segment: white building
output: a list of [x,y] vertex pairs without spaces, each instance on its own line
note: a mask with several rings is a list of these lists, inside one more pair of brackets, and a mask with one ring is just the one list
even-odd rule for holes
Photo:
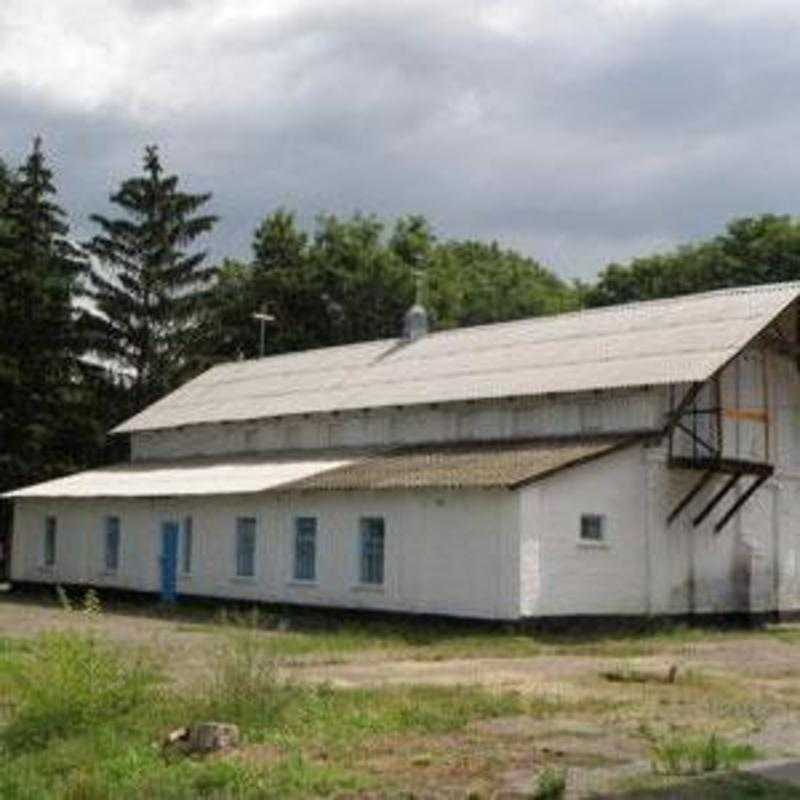
[[799,284],[778,284],[296,353],[216,366],[118,427],[132,438],[132,461],[13,491],[12,580],[85,584],[148,591],[351,608],[367,608],[513,620],[530,617],[800,611]]

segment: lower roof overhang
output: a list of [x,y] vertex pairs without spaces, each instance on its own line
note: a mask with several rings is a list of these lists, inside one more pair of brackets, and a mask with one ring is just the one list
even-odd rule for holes
[[535,439],[523,441],[476,441],[446,444],[432,444],[371,451],[309,451],[253,456],[195,458],[172,461],[136,461],[83,472],[9,492],[4,497],[13,499],[36,498],[140,498],[242,494],[273,492],[434,489],[503,488],[513,490],[658,436],[658,431],[624,435]]

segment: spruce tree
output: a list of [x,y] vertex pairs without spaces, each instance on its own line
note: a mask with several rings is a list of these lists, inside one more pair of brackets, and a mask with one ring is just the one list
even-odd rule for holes
[[125,215],[112,219],[98,214],[91,217],[102,229],[85,247],[95,258],[90,277],[91,292],[98,311],[94,318],[94,347],[97,353],[131,376],[131,412],[135,412],[175,387],[191,368],[199,306],[215,273],[214,267],[204,267],[205,251],[187,252],[197,237],[211,230],[217,217],[196,213],[210,198],[211,194],[191,194],[179,191],[179,176],[164,174],[157,148],[151,145],[145,150],[143,175],[127,179],[110,199]]
[[0,486],[7,488],[69,471],[84,461],[85,443],[82,439],[82,427],[71,424],[79,392],[82,347],[76,324],[74,300],[79,290],[79,280],[86,267],[78,249],[69,241],[66,214],[56,202],[56,190],[38,137],[27,160],[5,184],[0,212],[0,328],[3,332],[0,348]]

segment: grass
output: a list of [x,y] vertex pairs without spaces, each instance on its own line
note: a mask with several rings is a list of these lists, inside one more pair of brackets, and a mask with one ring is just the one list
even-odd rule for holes
[[[215,654],[209,681],[192,691],[180,690],[160,680],[158,667],[115,647],[87,626],[86,631],[42,634],[22,648],[4,645],[0,662],[0,795],[7,800],[66,798],[85,800],[149,797],[159,799],[206,797],[267,798],[322,796],[344,792],[356,792],[374,785],[376,778],[358,766],[359,747],[379,737],[400,734],[438,735],[460,730],[473,720],[525,713],[547,713],[550,706],[512,692],[491,692],[472,687],[407,687],[341,690],[281,682],[275,678],[274,665],[255,628],[233,629]],[[222,759],[165,758],[158,741],[172,728],[210,718],[239,724],[244,743],[239,756]]]
[[[425,796],[459,786],[490,796],[511,769],[539,770],[529,790],[558,792],[560,770],[585,767],[591,760],[578,741],[567,746],[570,752],[547,756],[546,748],[561,719],[587,723],[615,738],[635,737],[640,759],[650,742],[659,773],[625,791],[659,791],[677,783],[691,787],[708,776],[706,769],[728,770],[753,755],[724,739],[695,733],[657,737],[650,730],[673,724],[695,732],[713,730],[733,738],[761,723],[767,714],[794,706],[794,682],[759,683],[757,691],[745,676],[680,668],[674,683],[667,682],[667,667],[682,660],[672,657],[656,668],[625,659],[657,653],[682,654],[700,642],[724,641],[728,636],[759,638],[773,632],[715,632],[683,627],[656,631],[559,634],[531,634],[467,624],[368,618],[337,620],[308,613],[230,611],[222,616],[186,609],[157,611],[169,624],[150,655],[129,644],[115,646],[101,631],[116,635],[113,610],[100,612],[95,599],[86,608],[70,611],[69,634],[50,632],[27,639],[0,638],[0,797],[25,800],[126,798],[279,798],[417,792]],[[375,661],[377,673],[383,660],[549,655],[600,657],[612,661],[539,689],[533,682],[524,693],[464,686],[401,685],[347,689],[288,682],[278,675],[307,673],[285,668],[294,661]],[[233,755],[206,758],[166,757],[159,744],[168,731],[204,719],[239,724],[244,744]],[[475,725],[477,721],[508,717],[535,718],[536,732],[508,735],[507,723]],[[188,650],[168,648],[171,632],[199,634],[182,640]],[[735,785],[756,793],[753,783]],[[184,655],[190,668],[181,675]]]
[[[272,658],[287,661],[310,659],[331,662],[346,660],[356,653],[369,652],[379,656],[425,660],[491,657],[509,658],[548,655],[630,658],[665,653],[680,654],[691,650],[696,643],[746,637],[757,638],[771,637],[793,645],[800,644],[800,630],[780,629],[706,628],[662,622],[642,625],[637,631],[628,627],[597,630],[582,628],[561,632],[527,631],[512,627],[505,628],[460,620],[420,619],[331,615],[314,610],[291,607],[259,607],[258,611],[233,604],[220,613],[217,601],[185,600],[172,607],[156,603],[128,602],[112,599],[112,605],[104,610],[105,617],[112,618],[115,613],[172,621],[176,632],[216,635],[230,625],[255,619],[257,627],[268,635],[262,637],[265,650]],[[34,599],[45,604],[53,600],[37,595]],[[14,607],[13,597],[0,604]]]
[[731,637],[774,635],[770,632],[737,629],[717,631],[681,625],[675,625],[660,629],[590,631],[582,630],[561,633],[527,632],[515,628],[481,627],[461,621],[390,619],[375,618],[335,620],[298,609],[279,614],[254,610],[225,612],[187,622],[196,613],[190,608],[179,608],[177,629],[183,632],[215,634],[232,623],[241,624],[242,620],[256,620],[255,626],[268,635],[262,637],[262,647],[273,659],[288,662],[311,660],[332,663],[347,661],[356,653],[370,653],[380,657],[428,661],[485,658],[518,658],[552,655],[625,658],[642,657],[666,652],[682,655],[696,643]]
[[[212,631],[219,624],[255,619],[262,630],[280,628],[281,634],[268,638],[264,645],[275,658],[318,656],[335,658],[362,651],[375,651],[413,659],[430,660],[457,658],[505,657],[512,658],[543,655],[600,656],[627,658],[645,656],[666,651],[680,653],[700,642],[731,637],[777,635],[774,631],[736,629],[724,630],[695,627],[679,624],[633,630],[623,628],[595,631],[584,629],[563,632],[523,631],[516,628],[481,627],[458,620],[449,621],[369,618],[338,621],[304,610],[292,609],[280,614],[253,611],[220,613],[200,624],[203,630]],[[795,640],[787,635],[787,640],[800,644],[800,632]],[[192,609],[185,609],[185,613],[192,614]]]
[[693,775],[735,769],[743,763],[756,758],[757,752],[749,745],[729,742],[714,733],[704,736],[689,735],[674,733],[657,739],[653,743],[651,759],[652,768],[655,773],[671,775]]
[[531,794],[532,800],[558,800],[563,797],[566,790],[566,770],[548,766],[543,769],[536,778]]

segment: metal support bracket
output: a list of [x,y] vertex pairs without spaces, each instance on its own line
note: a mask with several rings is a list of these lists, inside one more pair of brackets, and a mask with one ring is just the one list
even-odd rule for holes
[[699,514],[692,521],[693,527],[700,525],[728,492],[732,490],[741,477],[741,473],[733,475],[711,499]]
[[674,520],[702,490],[709,482],[717,471],[712,467],[705,472],[696,484],[678,504],[669,515],[667,519],[667,526],[671,525]]
[[715,526],[714,533],[719,533],[735,514],[770,476],[771,473],[758,476],[751,486],[743,493]]

